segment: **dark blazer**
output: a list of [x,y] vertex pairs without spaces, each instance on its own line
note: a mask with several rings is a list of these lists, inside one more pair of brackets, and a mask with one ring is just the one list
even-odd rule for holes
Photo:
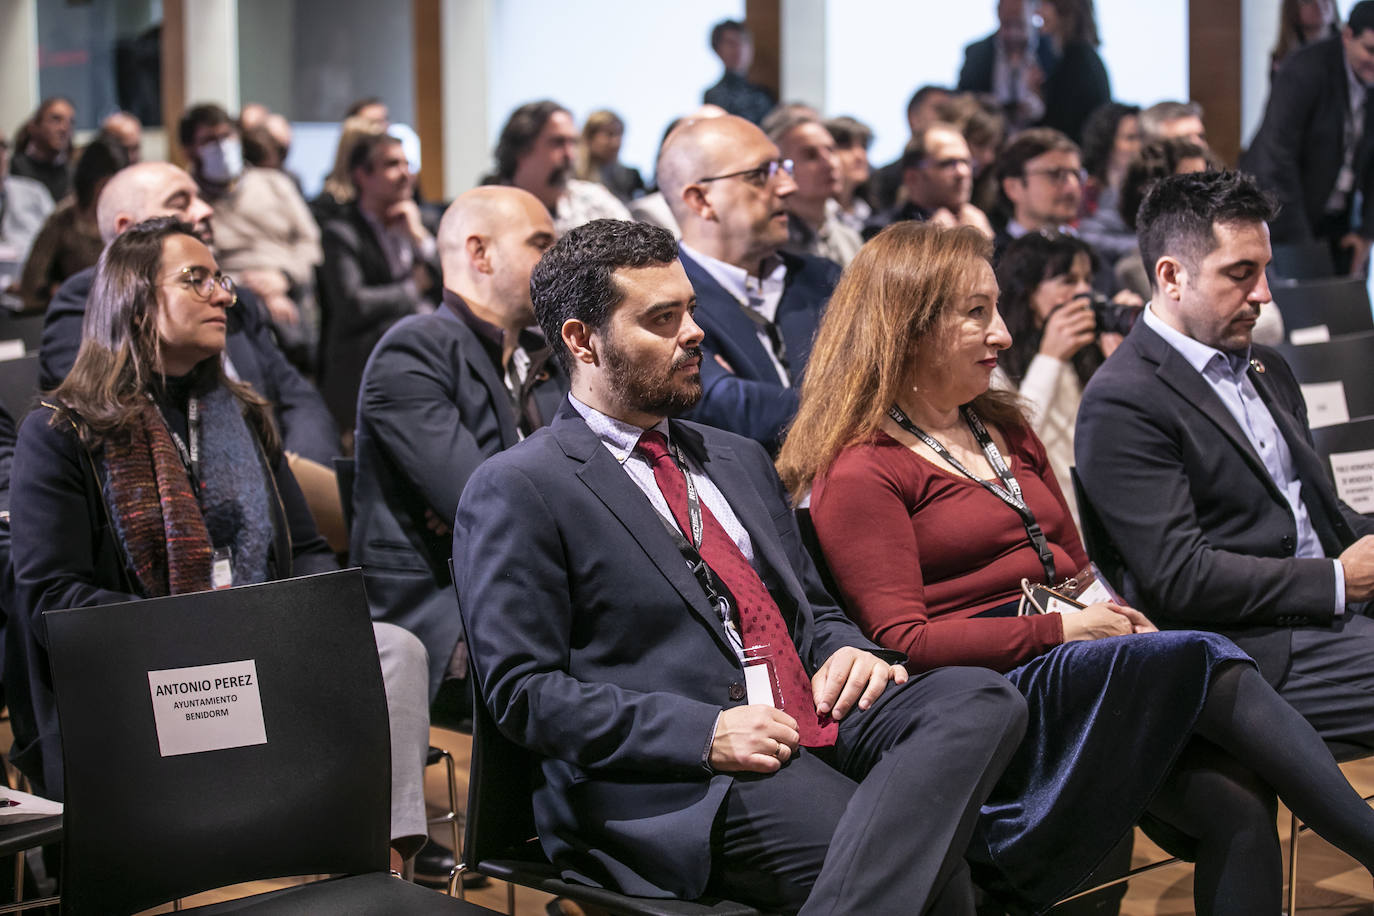
[[[544,849],[566,875],[646,896],[700,897],[709,875],[712,826],[733,777],[703,768],[719,711],[746,703],[740,667],[722,626],[650,502],[568,403],[550,426],[481,465],[462,494],[454,534],[454,563],[472,662],[483,698],[504,734],[545,758],[534,800],[535,819]],[[896,661],[864,639],[823,589],[766,452],[751,440],[690,422],[673,421],[673,439],[702,465],[751,536],[764,581],[777,601],[808,673],[843,646],[856,646]]]
[[[1263,121],[1240,165],[1255,175],[1263,186],[1277,197],[1282,208],[1271,226],[1273,241],[1287,243],[1312,240],[1323,219],[1329,197],[1339,177],[1345,144],[1345,116],[1350,104],[1343,40],[1337,35],[1298,49],[1283,61],[1273,79]],[[1369,156],[1374,125],[1367,116],[1355,159],[1356,191],[1364,192],[1363,234],[1374,237],[1374,175]]]
[[[314,386],[285,358],[264,315],[264,307],[251,291],[240,287],[238,304],[228,310],[226,350],[239,379],[252,385],[273,407],[284,448],[327,466],[340,451],[338,431],[321,396]],[[40,387],[46,391],[58,386],[70,371],[80,346],[85,312],[95,276],[94,266],[70,277],[58,290],[45,313],[43,334],[40,349]]]
[[[1077,471],[1086,492],[1126,564],[1125,596],[1164,624],[1221,631],[1256,658],[1267,677],[1277,681],[1287,666],[1292,625],[1329,623],[1335,611],[1334,573],[1330,559],[1295,558],[1296,524],[1287,501],[1271,479],[1239,426],[1199,372],[1142,321],[1088,383],[1078,413],[1075,449]],[[1374,533],[1374,524],[1340,501],[1312,444],[1303,399],[1289,367],[1275,351],[1256,345],[1251,353],[1265,371],[1250,368],[1249,376],[1287,442],[1302,484],[1302,497],[1327,556],[1333,557],[1363,534]]]
[[320,389],[339,427],[348,429],[354,423],[362,371],[371,352],[386,330],[403,317],[414,312],[420,301],[416,285],[410,277],[394,278],[385,252],[355,201],[346,206],[343,217],[326,222],[322,228],[323,263],[320,269],[320,286],[324,313]]
[[[793,381],[791,389],[783,386],[766,349],[758,338],[758,326],[744,313],[738,300],[720,286],[702,266],[684,252],[680,258],[698,299],[694,318],[704,331],[702,368],[703,398],[688,416],[695,420],[755,439],[775,454],[780,444],[782,431],[797,410],[799,389],[817,325],[842,270],[833,262],[817,257],[780,254],[787,265],[785,288],[775,317],[784,341]],[[728,371],[716,360],[717,355],[731,366]]]
[[[22,658],[22,673],[6,671],[12,685],[19,678],[26,702],[10,702],[16,740],[12,761],[50,797],[60,799],[63,790],[60,739],[42,613],[50,609],[105,605],[141,598],[103,497],[103,464],[93,459],[71,428],[50,426],[52,409],[43,405],[31,413],[22,424],[15,452],[11,509],[16,600],[6,668]],[[275,579],[338,568],[332,553],[317,532],[302,495],[283,457],[271,470],[279,498],[274,504],[275,545],[288,546],[289,556],[273,547],[269,567]]]
[[1046,109],[1040,124],[1060,131],[1081,144],[1083,127],[1094,110],[1111,100],[1110,81],[1104,65],[1096,50],[1087,42],[1075,42],[1065,45],[1057,62],[1047,71],[1041,94]]
[[[994,89],[993,84],[997,33],[995,32],[966,46],[964,50],[964,60],[956,88],[958,92],[992,93]],[[1048,75],[1054,68],[1056,57],[1050,42],[1041,39],[1036,45],[1036,60],[1044,74]]]
[[[448,535],[435,535],[426,522],[426,510],[448,525],[455,517],[460,493],[482,461],[519,441],[518,421],[506,387],[477,334],[446,305],[429,315],[403,318],[381,339],[364,369],[355,434],[354,518],[350,541],[350,559],[362,567],[374,618],[402,626],[420,638],[428,651],[431,701],[438,689],[463,629],[449,571],[452,541]],[[545,423],[553,417],[567,389],[566,378],[551,356],[538,368],[532,367],[528,397]]]

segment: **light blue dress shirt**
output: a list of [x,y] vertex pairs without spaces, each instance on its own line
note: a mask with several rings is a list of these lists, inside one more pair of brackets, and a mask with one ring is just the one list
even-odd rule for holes
[[[1295,556],[1303,558],[1325,558],[1325,553],[1301,497],[1301,483],[1295,470],[1292,455],[1273,418],[1248,376],[1250,350],[1228,353],[1202,343],[1171,327],[1156,315],[1151,304],[1142,314],[1145,324],[1181,355],[1203,378],[1220,399],[1245,434],[1272,480],[1288,502],[1296,523],[1297,539]],[[1338,559],[1333,561],[1335,580],[1335,613],[1343,614],[1345,610],[1345,586],[1343,569]]]

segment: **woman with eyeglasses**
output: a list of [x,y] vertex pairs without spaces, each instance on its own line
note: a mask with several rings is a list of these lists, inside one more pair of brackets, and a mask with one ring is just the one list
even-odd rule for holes
[[[23,423],[16,447],[11,484],[11,520],[16,596],[10,620],[31,631],[28,646],[43,646],[41,613],[48,609],[96,605],[259,582],[338,568],[334,557],[317,532],[283,454],[267,403],[250,387],[225,375],[222,361],[228,308],[236,301],[234,287],[188,224],[160,217],[129,228],[107,247],[99,260],[79,353],[68,376]],[[22,749],[41,757],[40,775],[48,793],[61,793],[60,755],[45,658],[29,658],[30,681],[45,685],[33,691],[38,747]]]

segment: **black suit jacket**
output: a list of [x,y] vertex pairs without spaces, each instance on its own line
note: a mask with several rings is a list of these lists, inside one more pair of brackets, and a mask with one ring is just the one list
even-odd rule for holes
[[[646,896],[700,897],[709,875],[712,827],[732,777],[702,767],[719,712],[746,703],[740,666],[718,618],[648,499],[567,402],[551,426],[482,464],[462,493],[454,533],[455,576],[480,693],[504,734],[545,758],[534,800],[535,821],[545,850],[567,875]],[[855,646],[897,660],[866,640],[827,595],[800,539],[797,527],[767,453],[749,439],[689,422],[672,422],[673,440],[701,464],[750,534],[763,579],[778,602],[804,666],[811,674],[840,647]]]
[[[996,42],[997,33],[995,32],[966,46],[964,50],[964,61],[955,91],[964,92],[993,93],[993,72],[995,64]],[[1036,45],[1036,59],[1043,73],[1047,75],[1054,69],[1056,58],[1052,47],[1047,40],[1039,40]]]
[[[428,651],[431,700],[439,687],[462,630],[448,563],[453,546],[449,535],[436,535],[427,524],[426,510],[448,525],[453,520],[464,486],[483,460],[519,442],[519,425],[506,388],[477,334],[446,305],[431,314],[402,319],[382,338],[364,369],[355,434],[354,520],[351,531],[350,559],[362,567],[374,618],[402,626],[419,637]],[[567,389],[566,378],[551,357],[531,372],[530,397],[544,423],[553,417]]]
[[[1340,36],[1328,38],[1297,50],[1283,61],[1274,77],[1263,121],[1240,165],[1256,176],[1264,187],[1277,196],[1282,209],[1271,225],[1274,242],[1288,243],[1312,240],[1324,216],[1327,201],[1339,177],[1345,145],[1345,117],[1350,103],[1344,51]],[[1356,190],[1364,192],[1363,234],[1374,237],[1374,175],[1369,155],[1374,134],[1374,119],[1367,116],[1355,159]]]
[[[1294,557],[1297,531],[1292,511],[1238,424],[1199,372],[1142,321],[1088,383],[1079,409],[1075,447],[1077,471],[1088,496],[1125,563],[1125,596],[1165,624],[1215,630],[1230,636],[1257,660],[1268,678],[1278,680],[1286,667],[1292,625],[1327,625],[1334,616],[1335,578],[1331,560]],[[1275,351],[1255,345],[1251,353],[1264,371],[1252,366],[1249,376],[1283,435],[1302,484],[1302,497],[1327,556],[1332,558],[1361,535],[1374,532],[1374,524],[1340,501],[1312,444],[1301,393],[1287,365]]]
[[[255,388],[273,407],[285,449],[327,466],[340,451],[338,431],[318,390],[285,358],[264,315],[264,307],[250,290],[239,288],[239,302],[228,310],[226,351],[238,377]],[[74,275],[61,285],[45,313],[40,353],[40,388],[48,391],[60,384],[73,366],[82,338],[82,325],[96,270],[93,266]]]
[[349,203],[340,218],[326,222],[322,229],[323,262],[319,272],[324,314],[321,365],[321,392],[340,428],[348,428],[354,423],[362,371],[371,352],[386,331],[401,318],[414,312],[420,301],[416,286],[409,277],[395,278],[381,244],[356,203]]
[[[696,323],[703,329],[702,398],[690,418],[755,439],[776,454],[783,430],[796,412],[800,385],[817,326],[842,269],[832,261],[816,257],[781,254],[787,266],[785,288],[774,317],[785,345],[793,383],[790,388],[783,385],[764,345],[758,340],[758,328],[744,312],[740,302],[726,290],[685,251],[680,258],[697,297]],[[719,365],[717,355],[729,363],[730,371]]]

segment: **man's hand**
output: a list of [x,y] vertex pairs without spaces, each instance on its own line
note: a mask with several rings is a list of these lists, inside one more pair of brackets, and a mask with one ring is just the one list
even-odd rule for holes
[[905,683],[908,677],[905,668],[899,665],[891,666],[871,653],[852,647],[844,647],[834,653],[815,674],[812,680],[814,701],[819,715],[829,714],[836,721],[840,720],[856,705],[866,711],[883,692],[889,681],[899,684]]
[[1351,252],[1351,259],[1350,276],[1363,276],[1370,252],[1371,240],[1363,237],[1356,233],[1348,233],[1340,239],[1339,246]]
[[403,225],[415,242],[422,242],[431,236],[423,224],[418,206],[413,199],[408,198],[395,203],[387,210],[385,222],[388,226],[397,225]]
[[452,533],[450,526],[431,509],[427,507],[425,510],[425,525],[435,536],[444,537]]
[[774,773],[797,752],[800,738],[796,720],[781,710],[767,705],[756,704],[725,709],[720,713],[708,760],[712,768],[722,772]]
[[1363,602],[1374,598],[1374,535],[1366,535],[1347,548],[1338,558],[1344,572],[1346,591],[1347,602]]

